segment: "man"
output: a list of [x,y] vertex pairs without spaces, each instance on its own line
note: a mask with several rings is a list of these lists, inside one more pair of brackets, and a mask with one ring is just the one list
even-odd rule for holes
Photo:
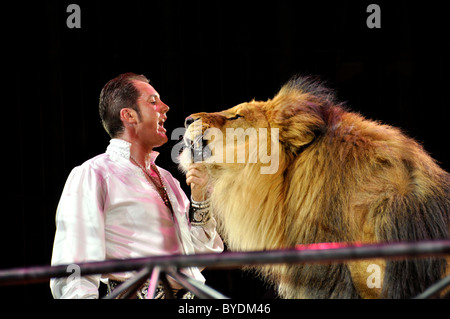
[[[112,138],[106,152],[91,159],[72,170],[65,185],[56,213],[56,232],[51,265],[72,264],[84,262],[166,255],[214,252],[219,253],[223,251],[223,244],[216,230],[216,222],[208,208],[207,177],[200,165],[193,165],[187,174],[186,181],[191,187],[192,206],[179,184],[169,172],[156,166],[154,162],[158,153],[152,150],[168,141],[164,125],[169,107],[162,102],[158,93],[144,76],[126,72],[107,83],[100,94],[99,110],[104,128]],[[99,281],[108,283],[110,289],[133,276],[131,272],[83,276],[80,280],[52,279],[50,284],[54,298],[98,298]],[[183,270],[186,275],[203,282],[204,278],[198,268],[191,267]],[[203,220],[189,221],[189,209],[201,210]],[[171,281],[174,290],[182,287]],[[145,298],[145,294],[137,296]]]

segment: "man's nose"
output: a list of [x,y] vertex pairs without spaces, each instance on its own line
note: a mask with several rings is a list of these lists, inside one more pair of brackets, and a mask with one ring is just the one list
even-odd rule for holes
[[159,113],[166,113],[170,110],[169,106],[164,103],[161,100],[161,107],[159,109]]

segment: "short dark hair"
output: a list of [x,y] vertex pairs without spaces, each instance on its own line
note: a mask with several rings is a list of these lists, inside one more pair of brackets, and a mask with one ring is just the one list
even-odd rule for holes
[[108,82],[102,89],[99,100],[99,112],[103,127],[110,136],[112,138],[116,137],[122,133],[124,129],[123,124],[120,118],[120,110],[124,108],[130,108],[136,111],[140,118],[140,113],[137,104],[137,98],[139,97],[139,93],[133,83],[134,80],[150,83],[150,82],[144,75],[140,75],[130,72],[119,75]]

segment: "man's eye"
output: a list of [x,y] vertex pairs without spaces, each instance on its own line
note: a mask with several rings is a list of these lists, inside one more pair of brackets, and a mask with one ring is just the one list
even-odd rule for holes
[[235,120],[239,118],[244,117],[238,114],[237,114],[234,116],[226,119],[229,120]]
[[148,101],[152,104],[155,105],[158,103],[159,99],[157,96],[151,96]]

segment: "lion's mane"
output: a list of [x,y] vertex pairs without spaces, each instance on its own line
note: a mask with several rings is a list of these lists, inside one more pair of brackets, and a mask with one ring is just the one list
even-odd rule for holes
[[[440,168],[417,142],[403,134],[399,129],[370,120],[348,110],[336,100],[333,93],[318,82],[296,76],[286,84],[273,99],[263,102],[252,101],[228,110],[228,114],[245,108],[247,125],[251,125],[255,111],[267,121],[267,127],[279,129],[279,168],[275,174],[260,174],[260,163],[248,163],[239,165],[207,164],[214,187],[212,202],[221,233],[230,249],[240,251],[291,248],[299,244],[335,242],[357,242],[368,243],[449,239],[450,185],[449,174]],[[354,298],[365,297],[406,298],[414,296],[442,277],[448,262],[442,258],[386,261],[377,260],[319,265],[277,265],[258,268],[264,277],[278,286],[282,298]],[[384,275],[382,289],[368,289],[366,283],[368,263],[375,263],[381,266]],[[229,124],[224,113],[197,113],[191,117],[200,118],[210,126],[222,128]]]

